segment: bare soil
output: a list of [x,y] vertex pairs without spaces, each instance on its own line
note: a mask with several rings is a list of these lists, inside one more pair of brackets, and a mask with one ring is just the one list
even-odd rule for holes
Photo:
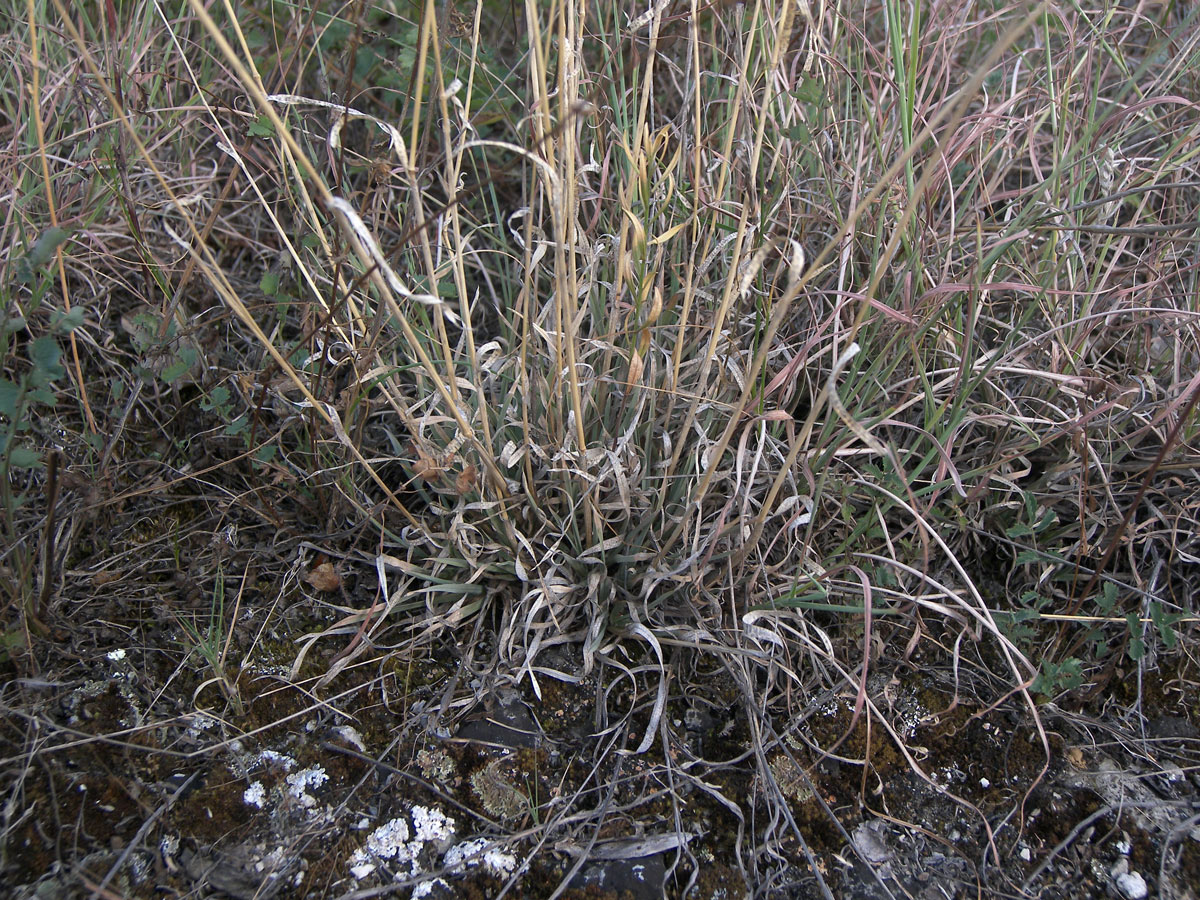
[[[3,879],[13,897],[365,897],[385,894],[476,897],[810,897],[828,890],[836,897],[1109,897],[1192,897],[1200,880],[1197,701],[1191,665],[1114,671],[1106,689],[1089,698],[1065,697],[1038,709],[1051,754],[1028,710],[996,684],[990,706],[956,685],[954,668],[920,648],[906,663],[879,663],[867,686],[878,715],[854,714],[854,695],[796,697],[797,714],[763,735],[746,719],[743,694],[727,670],[676,647],[664,714],[648,750],[638,753],[658,683],[630,659],[630,676],[600,667],[584,678],[579,651],[568,644],[545,652],[532,678],[479,663],[492,658],[488,623],[481,617],[472,642],[440,641],[417,656],[388,653],[385,629],[370,652],[321,687],[316,684],[355,637],[350,633],[314,641],[294,674],[299,640],[339,619],[338,604],[367,602],[368,567],[349,557],[338,562],[339,593],[323,595],[302,579],[318,560],[299,540],[266,553],[246,529],[218,554],[225,587],[225,679],[206,663],[190,641],[213,616],[214,577],[131,564],[127,572],[75,573],[63,587],[55,633],[8,663],[3,692],[5,820]],[[432,810],[447,817],[449,832],[394,857],[368,852],[380,826],[398,819],[415,836],[417,818]],[[159,549],[172,506],[147,504],[116,519],[105,553],[121,543]],[[515,864],[446,866],[447,850],[475,837]],[[278,575],[282,550],[291,550],[294,572]]]

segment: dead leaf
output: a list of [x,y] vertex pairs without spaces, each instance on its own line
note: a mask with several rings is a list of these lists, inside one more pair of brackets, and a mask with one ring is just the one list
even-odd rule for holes
[[341,585],[341,580],[332,563],[326,562],[315,567],[306,574],[305,580],[318,591],[327,592],[337,591]]
[[106,570],[102,570],[93,574],[92,579],[93,586],[98,587],[102,587],[118,581],[123,577],[121,572]]
[[422,448],[416,448],[417,458],[413,464],[413,471],[416,477],[427,482],[435,481],[440,477],[444,470],[440,462],[434,457],[428,454]]
[[455,486],[458,494],[463,495],[474,490],[477,474],[477,470],[474,464],[468,464],[460,474],[456,478]]

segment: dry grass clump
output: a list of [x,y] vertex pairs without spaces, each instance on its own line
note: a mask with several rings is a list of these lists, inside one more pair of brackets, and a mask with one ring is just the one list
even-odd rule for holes
[[[307,635],[283,666],[319,691],[353,669],[420,660],[449,640],[463,641],[461,672],[440,707],[476,673],[500,671],[534,688],[597,676],[610,702],[596,722],[686,773],[701,761],[671,762],[668,704],[705,689],[697,671],[715,665],[734,686],[768,819],[735,848],[745,881],[762,884],[806,838],[791,809],[811,793],[791,752],[814,697],[848,693],[852,712],[843,734],[814,751],[869,759],[873,727],[921,778],[928,778],[875,673],[921,662],[948,674],[954,701],[985,708],[1015,695],[1038,723],[1036,699],[1074,702],[1174,654],[1186,670],[1194,645],[1200,308],[1195,255],[1199,216],[1196,15],[1182,8],[1119,4],[1096,10],[941,3],[858,8],[820,3],[659,4],[630,13],[608,5],[480,3],[472,4],[226,5],[126,3],[83,13],[56,2],[6,12],[4,300],[0,402],[5,663],[32,679],[55,641],[97,651],[96,628],[119,607],[145,615],[171,579],[206,585],[156,624],[193,648],[163,650],[164,673],[203,667],[196,693],[246,715],[234,659]],[[246,647],[225,632],[254,590],[276,604]],[[152,644],[146,623],[103,626]],[[579,672],[560,668],[563,647],[579,651]],[[866,744],[841,746],[865,720]],[[294,606],[306,576],[317,598]],[[1044,769],[1051,745],[1035,727]]]

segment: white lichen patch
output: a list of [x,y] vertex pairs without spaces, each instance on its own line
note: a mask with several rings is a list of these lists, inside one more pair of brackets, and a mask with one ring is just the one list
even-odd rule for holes
[[481,865],[492,874],[501,877],[508,877],[516,870],[517,860],[515,856],[490,845],[489,840],[482,838],[476,838],[455,845],[446,852],[443,863],[448,872],[459,873],[467,868]]
[[296,760],[290,756],[268,749],[260,752],[258,756],[258,762],[263,765],[280,767],[285,771],[290,772],[297,764]]
[[[403,880],[420,875],[438,851],[455,837],[456,820],[439,809],[421,806],[413,806],[408,817],[396,817],[380,826],[369,834],[363,846],[352,855],[349,868],[351,875],[360,880],[386,865],[391,869],[394,879]],[[444,884],[440,878],[419,883],[413,890],[413,897],[427,896],[438,884]]]
[[328,781],[328,776],[322,766],[313,766],[291,774],[286,777],[289,795],[300,803],[303,808],[310,809],[316,806],[318,801],[308,792],[310,788],[315,790]]
[[355,862],[352,860],[349,870],[352,876],[357,880],[362,880],[375,871],[376,865],[372,863],[364,862]]
[[804,803],[813,798],[812,788],[804,772],[793,760],[791,756],[781,753],[772,757],[768,763],[772,774],[780,790],[784,796],[799,803]]
[[[245,804],[268,812],[273,821],[281,817],[287,818],[301,811],[309,824],[327,821],[333,814],[327,805],[323,807],[315,794],[330,778],[322,766],[316,764],[302,769],[296,759],[289,755],[268,748],[257,753],[235,752],[228,764],[235,776],[247,779],[248,784],[242,795]],[[251,773],[266,771],[267,777],[256,778]]]
[[454,837],[455,820],[438,809],[419,806],[414,806],[412,810],[412,817],[416,835],[416,840],[423,843],[442,843]]
[[346,744],[355,748],[362,753],[366,753],[367,751],[365,743],[359,731],[353,727],[348,725],[341,725],[332,729],[332,733],[346,743]]
[[392,859],[397,857],[401,852],[406,850],[411,834],[407,820],[401,816],[391,820],[378,828],[369,835],[364,849],[369,853],[381,859]]
[[413,888],[411,896],[412,900],[421,900],[431,894],[436,887],[443,887],[448,889],[449,885],[442,878],[435,878],[430,880],[424,881],[419,883]]
[[141,727],[144,717],[141,704],[132,686],[136,676],[131,667],[127,664],[114,665],[109,677],[88,680],[64,698],[63,707],[67,717],[67,723],[74,726],[104,718],[113,717],[112,712],[106,711],[103,704],[93,702],[112,692],[125,704],[124,714],[116,718],[116,724],[128,728]]
[[203,734],[213,729],[219,724],[219,720],[209,714],[202,712],[198,712],[188,716],[188,724],[187,733],[188,737],[194,740],[199,738]]
[[254,806],[260,809],[264,807],[266,796],[266,791],[264,785],[259,781],[254,781],[243,793],[243,799],[246,804]]

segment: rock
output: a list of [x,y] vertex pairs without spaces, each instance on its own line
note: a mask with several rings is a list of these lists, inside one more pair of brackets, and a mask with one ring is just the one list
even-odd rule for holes
[[860,824],[854,831],[851,838],[854,849],[864,861],[874,865],[879,865],[890,861],[893,855],[886,838],[887,828],[886,824],[880,820],[876,819]]
[[1128,900],[1142,900],[1148,896],[1148,887],[1143,877],[1138,872],[1127,872],[1116,875],[1115,884],[1121,895]]
[[661,853],[646,857],[610,860],[590,863],[572,880],[572,887],[585,890],[593,886],[606,894],[626,894],[637,900],[652,900],[663,897],[666,874],[664,857]]

